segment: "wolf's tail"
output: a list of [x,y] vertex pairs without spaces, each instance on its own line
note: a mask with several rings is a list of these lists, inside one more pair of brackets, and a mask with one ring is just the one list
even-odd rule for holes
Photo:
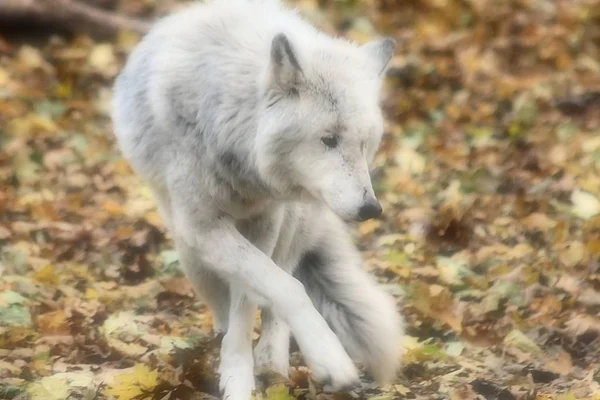
[[400,363],[401,354],[399,348],[403,330],[403,322],[397,310],[393,299],[378,288],[372,277],[357,265],[327,265],[321,258],[314,254],[308,254],[303,260],[294,274],[304,285],[308,294],[316,308],[326,320],[331,328],[336,334],[351,357],[365,365],[380,384],[388,384],[394,378]]

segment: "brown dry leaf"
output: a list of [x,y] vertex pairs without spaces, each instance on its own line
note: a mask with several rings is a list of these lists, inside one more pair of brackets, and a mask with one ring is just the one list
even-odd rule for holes
[[70,328],[68,318],[63,310],[58,310],[53,312],[42,314],[37,317],[37,322],[40,332],[44,335],[66,335],[70,334]]
[[412,295],[415,307],[425,315],[436,320],[444,323],[451,327],[454,331],[458,333],[462,332],[462,319],[454,313],[452,296],[448,289],[440,285],[427,285],[416,281],[412,286]]
[[361,236],[365,236],[369,235],[373,233],[380,227],[381,223],[381,221],[376,219],[372,219],[361,223],[359,228]]
[[559,254],[559,258],[562,263],[567,267],[571,268],[579,264],[584,263],[587,259],[587,251],[586,246],[582,243],[578,241],[574,241],[567,244],[566,248]]
[[585,315],[578,315],[566,322],[566,329],[570,334],[574,336],[578,336],[583,334],[589,331],[600,332],[600,319]]
[[1,225],[0,226],[0,240],[3,240],[9,238],[11,235],[11,231],[7,228]]
[[39,50],[31,46],[25,45],[20,48],[17,54],[16,60],[17,62],[17,66],[21,71],[25,72],[34,69],[40,69],[47,73],[53,73],[53,67],[45,60],[43,56]]
[[531,214],[525,218],[521,220],[521,221],[526,228],[530,230],[538,230],[542,232],[546,232],[552,229],[556,226],[556,222],[551,219],[545,214],[536,212]]
[[570,375],[573,371],[573,363],[571,355],[567,352],[561,349],[559,352],[552,357],[547,357],[547,358],[544,364],[549,370],[562,375]]
[[464,385],[460,388],[459,388],[451,390],[450,397],[451,400],[478,400],[478,396],[476,392],[475,393],[470,385]]
[[592,288],[588,287],[582,291],[580,295],[577,297],[577,301],[587,306],[600,306],[600,291],[596,290]]
[[190,297],[194,297],[194,292],[192,287],[188,280],[184,278],[179,279],[175,279],[161,280],[161,284],[168,292],[177,294],[183,296]]
[[122,205],[113,200],[107,200],[103,205],[104,210],[108,211],[111,215],[120,215],[124,213],[124,209]]

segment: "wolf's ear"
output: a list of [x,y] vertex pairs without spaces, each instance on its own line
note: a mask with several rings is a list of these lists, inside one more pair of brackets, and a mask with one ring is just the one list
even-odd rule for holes
[[270,59],[271,69],[271,85],[283,91],[292,91],[296,90],[300,84],[302,76],[302,71],[293,48],[289,40],[285,34],[279,32],[273,39],[271,45]]
[[386,38],[380,39],[369,42],[361,46],[361,49],[367,53],[369,58],[371,59],[376,69],[376,73],[380,76],[384,73],[390,61],[396,50],[397,45],[394,39],[388,37]]

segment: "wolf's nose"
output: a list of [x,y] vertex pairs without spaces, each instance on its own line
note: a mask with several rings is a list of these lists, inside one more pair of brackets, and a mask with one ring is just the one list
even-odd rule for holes
[[376,200],[375,202],[367,203],[361,206],[358,213],[358,220],[363,221],[373,218],[379,217],[382,213],[382,207]]

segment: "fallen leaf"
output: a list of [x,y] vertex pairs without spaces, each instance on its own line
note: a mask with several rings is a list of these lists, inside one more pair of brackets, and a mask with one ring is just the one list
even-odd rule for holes
[[158,384],[158,371],[149,369],[145,364],[136,364],[133,368],[116,376],[107,389],[107,394],[114,396],[119,400],[148,399],[152,399],[152,392]]
[[513,346],[523,351],[530,353],[534,355],[539,355],[543,354],[542,349],[534,342],[528,337],[520,331],[515,329],[510,332],[504,339],[504,344],[508,346]]
[[456,357],[460,356],[463,351],[465,347],[465,345],[461,342],[451,342],[446,345],[445,353],[449,355],[455,357]]
[[289,388],[285,384],[281,383],[280,384],[276,384],[269,387],[265,390],[266,396],[266,400],[293,400],[296,398],[290,395]]
[[562,263],[567,267],[571,268],[577,265],[586,261],[587,257],[587,250],[586,246],[582,243],[578,241],[573,241],[568,243],[565,250],[564,250],[559,254],[559,258]]
[[573,213],[581,218],[585,219],[589,219],[596,215],[600,212],[600,202],[595,196],[590,193],[579,190],[572,191],[571,200],[573,204]]
[[53,312],[42,314],[37,317],[37,323],[41,333],[45,335],[65,335],[70,334],[70,328],[67,316],[66,315],[63,310],[58,310]]
[[56,273],[56,269],[54,265],[48,264],[38,271],[33,275],[34,279],[39,282],[50,285],[57,285],[60,280]]

